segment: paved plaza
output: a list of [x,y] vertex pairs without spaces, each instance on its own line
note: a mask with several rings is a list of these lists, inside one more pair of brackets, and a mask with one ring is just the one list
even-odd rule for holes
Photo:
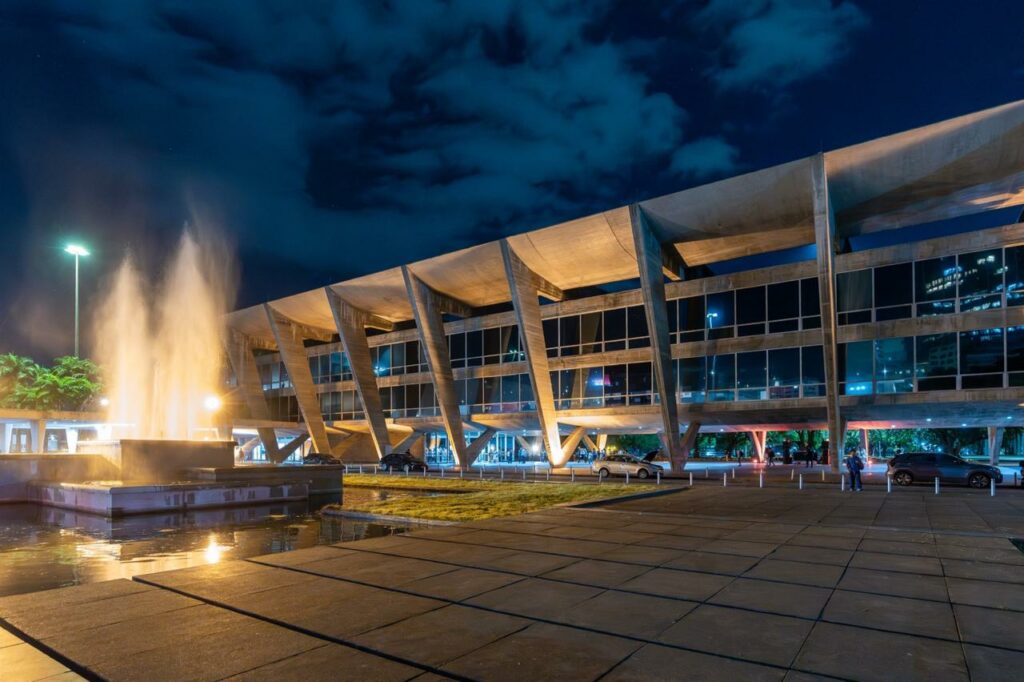
[[[77,674],[113,679],[484,679],[652,680],[659,679],[805,680],[827,678],[866,680],[1019,679],[1024,663],[1024,556],[1008,539],[1024,535],[1024,494],[1008,490],[993,498],[985,491],[949,490],[936,497],[929,488],[841,494],[835,486],[799,491],[791,488],[708,485],[597,508],[567,508],[148,575],[143,577],[0,599],[0,619],[16,636],[0,632],[0,665],[7,679],[72,679]],[[28,639],[54,658],[39,655]]]

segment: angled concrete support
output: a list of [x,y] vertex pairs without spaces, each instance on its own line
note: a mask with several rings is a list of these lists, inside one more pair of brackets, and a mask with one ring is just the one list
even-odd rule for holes
[[600,450],[595,442],[589,435],[585,434],[582,436],[582,440],[586,447],[592,451],[596,452]]
[[[253,353],[253,339],[233,329],[226,341],[228,356],[237,384],[252,418],[256,420],[270,420],[270,415],[258,370]],[[274,428],[258,427],[257,433],[269,460],[273,462],[279,462],[283,460],[279,452]]]
[[352,370],[355,386],[369,427],[370,437],[379,459],[392,451],[386,421],[365,331],[367,327],[381,328],[384,324],[389,331],[392,327],[391,323],[367,312],[350,305],[329,287],[325,287],[325,292],[349,365]]
[[304,433],[297,436],[290,441],[283,447],[279,449],[281,461],[288,458],[293,452],[302,447],[309,438],[309,433]]
[[987,444],[990,464],[995,465],[999,465],[1000,452],[1005,431],[1004,427],[993,427],[989,426],[987,430]]
[[467,468],[473,465],[488,442],[498,433],[497,429],[488,427],[464,448],[464,454],[466,463],[463,468]]
[[[842,452],[844,430],[840,413],[839,402],[838,352],[837,345],[838,328],[837,324],[834,262],[836,250],[835,241],[835,219],[829,195],[828,183],[823,154],[819,153],[812,162],[811,179],[819,290],[819,297],[826,392],[826,411],[831,454],[835,455]],[[838,472],[841,456],[830,456],[830,467]]]
[[597,451],[602,452],[606,451],[607,445],[608,435],[603,433],[597,435],[597,439],[596,443],[597,447]]
[[758,430],[747,432],[752,444],[755,457],[760,461],[764,461],[766,438],[766,431]]
[[330,453],[331,449],[325,424],[320,409],[320,405],[303,343],[304,335],[300,326],[295,324],[268,304],[263,304],[277,345],[284,363],[309,435],[317,452],[322,453]]
[[419,440],[423,438],[425,434],[421,432],[413,431],[411,434],[392,447],[392,452],[409,452]]
[[865,457],[869,457],[871,453],[870,451],[869,430],[866,428],[862,428],[860,431],[860,446],[863,451]]
[[659,399],[659,405],[668,453],[673,469],[685,466],[686,454],[681,447],[679,436],[680,431],[676,399],[675,385],[666,300],[663,268],[665,251],[656,236],[647,224],[639,206],[633,203],[630,207],[632,230],[639,269],[641,288],[651,344],[652,367]]
[[461,412],[454,380],[447,340],[444,328],[443,314],[447,313],[468,316],[472,313],[468,306],[434,290],[405,266],[402,270],[420,341],[430,372],[447,437],[457,465],[464,469],[470,466],[475,456],[471,456],[466,444]]
[[537,407],[543,442],[551,466],[562,467],[567,460],[562,448],[549,370],[538,297],[542,293],[546,296],[561,296],[561,291],[532,272],[514,251],[507,240],[502,240],[501,247],[505,271],[510,290],[515,316],[526,351],[527,366]]
[[586,427],[576,427],[566,438],[561,447],[562,457],[560,466],[565,465],[571,458],[581,440],[585,435]]
[[[682,438],[681,447],[687,458],[691,456],[696,444],[697,439],[701,428],[701,423],[697,422],[690,422],[687,426]],[[681,467],[685,469],[685,459]],[[672,467],[675,468],[675,462]]]

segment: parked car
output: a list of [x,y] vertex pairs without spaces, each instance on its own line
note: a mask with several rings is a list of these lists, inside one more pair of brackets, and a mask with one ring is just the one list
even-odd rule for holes
[[303,463],[307,465],[340,465],[341,461],[333,455],[313,452],[311,452],[303,458]]
[[407,452],[393,452],[383,457],[380,461],[379,466],[381,471],[406,471],[421,472],[430,470],[425,462],[413,456]]
[[931,482],[937,477],[944,483],[965,484],[975,488],[984,488],[989,487],[991,480],[1001,484],[1003,477],[999,467],[968,461],[952,455],[942,453],[914,452],[899,454],[888,462],[888,471],[895,483],[902,486],[908,486],[916,482]]
[[660,468],[652,462],[659,452],[657,450],[647,453],[643,458],[625,453],[610,454],[601,459],[595,460],[591,466],[591,470],[602,478],[612,475],[628,475],[643,479],[656,475]]

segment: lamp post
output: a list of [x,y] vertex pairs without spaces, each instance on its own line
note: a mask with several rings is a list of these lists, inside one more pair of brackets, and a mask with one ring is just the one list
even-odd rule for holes
[[[706,316],[709,330],[713,329],[713,322],[718,316],[718,312],[708,312]],[[711,370],[712,384],[709,388],[713,390],[715,381],[715,374],[717,355],[713,355],[712,360],[712,366]],[[708,336],[710,340],[711,335],[709,331]],[[712,391],[708,391],[709,398]]]
[[79,356],[79,261],[80,257],[90,256],[90,252],[85,248],[79,245],[74,244],[70,244],[65,247],[64,251],[75,257],[75,297],[74,338],[74,354],[76,358]]

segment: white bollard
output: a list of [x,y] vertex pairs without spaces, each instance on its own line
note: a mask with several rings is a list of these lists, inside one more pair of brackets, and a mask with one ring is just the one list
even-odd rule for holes
[[504,480],[504,472],[503,468],[500,468],[500,479],[503,480]]
[[464,478],[464,470],[460,468],[459,472],[459,476],[460,480]]
[[804,489],[803,488],[803,473],[799,474],[799,483],[798,485],[800,490]]
[[736,469],[734,468],[730,470],[731,472],[731,478],[735,479],[735,473]]
[[824,482],[826,479],[825,472],[824,468],[821,472],[821,480]]
[[409,469],[405,469],[405,477],[408,477],[410,472]]
[[996,483],[994,478],[990,480],[990,496],[995,496],[996,492]]
[[443,467],[441,467],[440,474],[440,478],[442,478],[443,480],[445,473],[445,468]]
[[526,470],[524,467],[522,470],[522,480],[525,481],[526,479]]
[[660,470],[656,472],[656,485],[660,485],[661,472]]
[[794,480],[795,476],[795,469],[791,469],[791,481]]
[[940,494],[940,482],[938,477],[935,477],[934,481],[934,485],[935,493],[936,495]]
[[693,485],[693,473],[691,470],[689,473],[689,486],[692,487]]
[[845,491],[846,486],[845,485],[846,481],[846,477],[844,473],[842,476],[841,474],[841,491]]
[[728,476],[726,472],[723,472],[723,487],[727,487]]
[[484,478],[484,473],[483,468],[482,466],[479,470],[479,476],[480,480],[483,480]]
[[359,473],[362,474],[363,472],[363,466],[361,465],[359,465]]
[[887,488],[887,494],[892,492],[892,477],[887,472],[886,476]]
[[550,481],[550,468],[549,466],[546,470],[546,480]]
[[425,466],[424,469],[422,471],[422,475],[425,479],[427,476],[427,469]]
[[709,478],[709,469],[707,466],[705,469],[705,477],[706,479]]
[[765,480],[764,472],[760,472],[759,475],[759,488],[764,488],[764,478]]
[[570,468],[571,478],[571,482],[575,482],[575,470],[574,468]]
[[627,485],[629,482],[630,475],[628,469],[625,473],[625,481]]

